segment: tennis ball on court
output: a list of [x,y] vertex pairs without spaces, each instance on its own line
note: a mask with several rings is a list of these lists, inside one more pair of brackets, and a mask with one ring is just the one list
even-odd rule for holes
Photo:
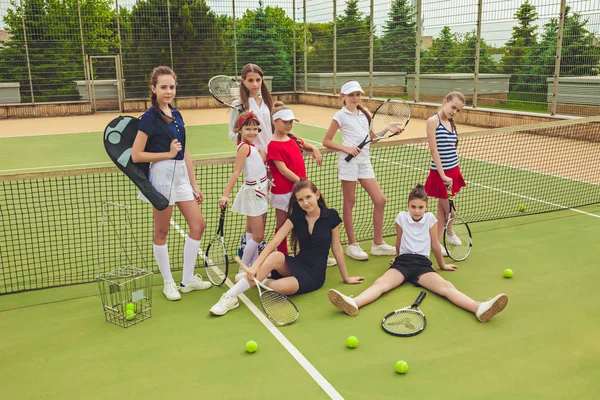
[[136,307],[135,303],[131,303],[131,302],[126,305],[126,310],[131,310],[135,312],[136,311]]
[[248,353],[253,353],[257,351],[258,347],[258,346],[257,342],[251,340],[246,343],[245,348]]
[[522,213],[524,213],[526,211],[526,207],[524,205],[520,205],[518,208],[518,211]]
[[513,276],[513,271],[510,269],[505,269],[503,273],[504,277],[507,278],[512,278]]
[[395,369],[397,373],[401,374],[405,374],[408,370],[408,365],[405,361],[401,360],[399,360],[395,365]]
[[347,347],[354,349],[355,348],[358,346],[358,340],[355,336],[351,336],[347,338],[346,343]]
[[125,315],[126,320],[133,320],[135,317],[135,311],[130,309],[127,309]]

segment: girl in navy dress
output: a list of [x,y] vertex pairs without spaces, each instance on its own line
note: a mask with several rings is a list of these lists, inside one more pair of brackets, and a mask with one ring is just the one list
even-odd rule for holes
[[[290,213],[286,221],[249,270],[247,276],[234,285],[209,311],[215,315],[222,315],[239,306],[237,297],[252,286],[254,277],[263,281],[271,272],[272,278],[264,284],[285,295],[301,294],[317,290],[324,284],[327,266],[328,253],[331,248],[336,259],[341,276],[345,283],[352,284],[361,283],[365,278],[358,276],[348,276],[339,231],[339,225],[342,221],[337,211],[326,207],[325,201],[313,183],[302,178],[294,185],[289,209]],[[277,247],[291,231],[291,244],[296,256],[291,256],[275,251]]]
[[[206,224],[198,204],[202,202],[203,198],[196,180],[190,154],[186,146],[186,130],[181,114],[171,104],[176,94],[177,78],[174,72],[168,66],[159,66],[154,69],[151,77],[152,105],[141,117],[136,137],[132,149],[132,162],[151,162],[149,180],[156,189],[169,200],[169,206],[162,212],[153,207],[154,230],[153,235],[153,252],[164,281],[163,293],[169,301],[181,299],[180,291],[185,293],[195,290],[210,289],[211,283],[202,281],[201,275],[194,275],[194,268],[200,246],[200,242]],[[171,272],[168,249],[166,242],[174,204],[176,204],[189,226],[189,233],[185,240],[183,255],[183,272],[181,284],[177,287]],[[139,199],[149,201],[140,193]],[[173,137],[172,141],[166,131]]]

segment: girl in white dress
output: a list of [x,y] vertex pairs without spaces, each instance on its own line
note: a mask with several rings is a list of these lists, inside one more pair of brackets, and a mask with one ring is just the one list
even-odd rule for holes
[[247,242],[242,259],[246,265],[250,265],[258,256],[258,248],[264,237],[264,228],[263,215],[268,211],[268,193],[269,181],[264,163],[265,155],[264,151],[257,150],[253,143],[258,136],[260,123],[255,113],[251,111],[240,114],[234,128],[238,134],[238,142],[236,159],[233,171],[227,183],[222,196],[219,200],[219,207],[227,207],[230,202],[229,196],[241,172],[243,173],[244,183],[237,194],[233,203],[232,211],[237,212],[247,217],[247,224],[251,229],[253,236]]

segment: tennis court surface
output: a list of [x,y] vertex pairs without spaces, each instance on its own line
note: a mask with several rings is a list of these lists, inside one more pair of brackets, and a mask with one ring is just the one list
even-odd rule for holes
[[[368,262],[347,261],[349,272],[366,276],[365,285],[351,286],[342,284],[335,266],[329,269],[326,285],[318,291],[293,298],[300,310],[300,321],[286,328],[270,328],[260,316],[256,291],[247,292],[248,302],[220,319],[207,314],[226,286],[184,295],[182,302],[170,303],[162,296],[159,276],[154,276],[152,318],[125,330],[105,322],[95,276],[120,266],[129,264],[157,271],[151,255],[151,213],[147,206],[135,200],[137,190],[113,167],[0,175],[1,226],[0,231],[0,316],[3,392],[14,398],[166,398],[172,396],[201,396],[207,398],[279,398],[414,399],[433,398],[470,399],[532,399],[597,398],[600,348],[596,343],[600,330],[597,295],[600,213],[600,117],[468,133],[459,137],[460,166],[469,185],[456,198],[457,207],[473,228],[474,250],[455,272],[440,272],[460,289],[479,301],[503,292],[509,295],[509,307],[489,324],[479,324],[473,316],[430,292],[421,305],[429,324],[423,333],[410,339],[385,335],[380,326],[382,316],[411,303],[420,290],[407,284],[361,310],[356,318],[347,317],[329,304],[325,290],[332,287],[355,296],[387,269],[389,257],[371,257]],[[409,189],[426,179],[430,156],[425,139],[417,138],[373,146],[371,160],[387,200],[384,234],[394,235],[394,216],[404,208]],[[201,208],[207,220],[206,240],[215,232],[218,215],[217,200],[232,169],[232,158],[196,160],[196,175],[206,199]],[[331,207],[341,210],[341,193],[336,171],[337,154],[327,152],[320,168],[307,158],[308,176],[317,184]],[[363,190],[358,192],[355,216],[356,233],[365,248],[371,237],[371,206]],[[244,220],[229,212],[225,234],[229,251],[234,252]],[[168,241],[174,267],[179,263],[184,237],[173,228]],[[296,132],[319,143],[324,129],[301,124]],[[395,374],[394,365],[400,358],[409,363],[407,375]],[[255,339],[260,346],[256,354],[246,354],[244,343]],[[346,336],[358,336],[359,346],[352,350],[345,347]],[[184,220],[175,212],[174,224],[186,229]],[[512,280],[501,277],[505,268],[514,269]],[[269,215],[267,232],[273,232],[274,215]],[[223,132],[223,126],[213,125],[210,132]],[[47,147],[46,152],[59,152],[57,147]],[[127,204],[127,209],[105,203]]]

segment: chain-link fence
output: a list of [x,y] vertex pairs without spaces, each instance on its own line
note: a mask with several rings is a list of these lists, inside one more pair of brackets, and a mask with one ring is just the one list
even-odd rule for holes
[[257,63],[272,80],[272,91],[309,91],[335,94],[347,79],[358,79],[371,97],[401,97],[423,102],[440,102],[446,92],[457,90],[464,92],[472,106],[550,113],[586,115],[600,114],[600,46],[598,35],[600,28],[600,0],[329,0],[9,0],[0,0],[0,103],[37,103],[105,100],[109,108],[112,100],[147,98],[150,71],[157,65],[171,65],[179,77],[178,97],[208,96],[206,82],[215,74],[236,75],[247,62]]

